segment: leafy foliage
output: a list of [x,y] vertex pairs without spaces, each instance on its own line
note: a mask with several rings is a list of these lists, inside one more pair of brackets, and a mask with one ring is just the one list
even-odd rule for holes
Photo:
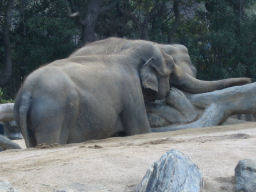
[[3,103],[11,103],[15,101],[12,99],[6,99],[6,96],[3,90],[1,88],[0,90],[0,101],[1,105]]
[[[18,1],[16,0],[12,12],[12,25],[10,29],[12,49],[12,59],[14,64],[12,77],[0,92],[5,89],[6,96],[13,98],[25,76],[38,67],[54,60],[66,57],[74,50],[83,44],[83,39],[86,21],[89,22],[90,16],[95,16],[90,26],[96,27],[91,31],[95,40],[113,36],[132,38],[147,39],[158,42],[165,43],[179,43],[187,46],[194,64],[198,70],[198,77],[209,80],[240,76],[247,76],[256,79],[256,4],[254,0],[240,1],[242,0],[224,0],[220,1],[214,0],[123,0],[115,1],[105,0],[101,1],[85,0],[36,0],[30,1],[26,0]],[[4,16],[2,14],[7,0],[3,0],[0,4],[0,31],[4,30],[1,26]],[[1,70],[5,66],[3,54],[1,54],[0,61],[0,66]],[[0,53],[4,52],[4,47],[0,44]],[[96,10],[92,7],[97,5],[96,2],[100,8]],[[0,35],[0,42],[5,39]],[[94,11],[98,11],[97,15]]]

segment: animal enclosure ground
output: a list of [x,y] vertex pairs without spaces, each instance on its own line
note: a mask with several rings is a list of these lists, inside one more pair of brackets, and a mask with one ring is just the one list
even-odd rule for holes
[[158,160],[162,154],[171,149],[175,149],[183,152],[191,157],[192,161],[198,165],[204,177],[205,185],[205,191],[209,192],[224,191],[231,192],[234,184],[234,169],[239,160],[248,158],[255,159],[256,155],[256,123],[243,124],[186,130],[161,133],[154,133],[121,138],[114,138],[77,144],[73,144],[54,148],[38,149],[8,150],[0,153],[0,180],[8,180],[19,192],[32,191],[40,191],[38,192],[64,190],[69,191],[104,192],[134,192],[135,188],[153,162]]

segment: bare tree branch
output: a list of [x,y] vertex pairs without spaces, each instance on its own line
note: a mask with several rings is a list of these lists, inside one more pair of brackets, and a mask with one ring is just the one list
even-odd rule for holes
[[100,14],[104,13],[104,12],[108,11],[113,8],[117,5],[118,2],[119,4],[119,0],[114,0],[107,6],[103,6],[100,10]]
[[12,121],[14,120],[13,111],[14,107],[14,103],[6,103],[4,104],[0,104],[0,120],[1,122]]
[[128,11],[122,8],[121,7],[119,3],[118,8],[118,9],[120,12],[122,14],[126,17],[132,20],[133,22],[134,24],[135,22],[136,28],[140,29],[140,24],[138,19],[134,14],[133,15],[131,11]]
[[174,0],[173,5],[173,9],[175,17],[175,19],[174,24],[173,24],[171,29],[168,34],[168,42],[171,43],[172,41],[172,37],[174,33],[177,29],[179,25],[180,19],[180,9],[179,11],[180,1],[178,0]]
[[9,32],[11,23],[11,15],[10,13],[13,6],[14,1],[12,0],[8,0],[7,5],[5,11],[5,15],[3,27],[3,36],[5,55],[5,67],[3,72],[1,72],[0,86],[1,85],[3,85],[7,83],[12,74],[12,64],[11,49],[10,36]]
[[75,17],[79,16],[79,12],[78,11],[74,9],[74,6],[71,0],[66,0],[66,2],[65,0],[68,11],[69,17]]

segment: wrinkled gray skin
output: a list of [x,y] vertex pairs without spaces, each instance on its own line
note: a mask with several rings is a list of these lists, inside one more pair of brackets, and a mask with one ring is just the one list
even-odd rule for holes
[[195,74],[195,70],[190,61],[186,48],[181,45],[161,45],[149,41],[137,40],[129,40],[117,38],[110,38],[99,41],[89,44],[75,52],[66,59],[58,60],[36,70],[27,77],[17,96],[14,111],[16,120],[21,130],[26,143],[27,147],[32,147],[36,145],[44,143],[48,144],[57,143],[61,144],[85,141],[91,139],[100,139],[110,137],[121,133],[125,135],[130,135],[150,132],[151,130],[146,112],[144,100],[150,101],[158,99],[164,99],[170,89],[170,85],[181,87],[186,91],[193,92],[205,92],[235,85],[248,83],[251,79],[245,78],[230,79],[213,82],[200,81],[194,78]]
[[[121,48],[117,46],[119,51],[103,55],[93,55],[79,56],[74,54],[65,59],[55,61],[31,73],[26,79],[17,96],[14,109],[15,117],[17,123],[21,129],[27,147],[32,147],[43,143],[47,144],[58,143],[62,144],[86,141],[90,139],[99,139],[109,137],[121,133],[125,135],[130,135],[151,132],[150,126],[147,118],[142,90],[152,93],[155,99],[164,99],[170,88],[169,83],[169,78],[173,65],[173,59],[169,56],[165,54],[156,46],[150,42],[139,40],[127,40],[127,45]],[[112,44],[114,50],[116,45]]]

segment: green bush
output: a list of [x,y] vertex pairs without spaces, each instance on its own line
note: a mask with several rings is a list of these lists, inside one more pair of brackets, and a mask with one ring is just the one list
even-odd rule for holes
[[3,103],[12,103],[15,101],[12,99],[6,99],[6,96],[2,88],[0,88],[0,101],[1,105]]

